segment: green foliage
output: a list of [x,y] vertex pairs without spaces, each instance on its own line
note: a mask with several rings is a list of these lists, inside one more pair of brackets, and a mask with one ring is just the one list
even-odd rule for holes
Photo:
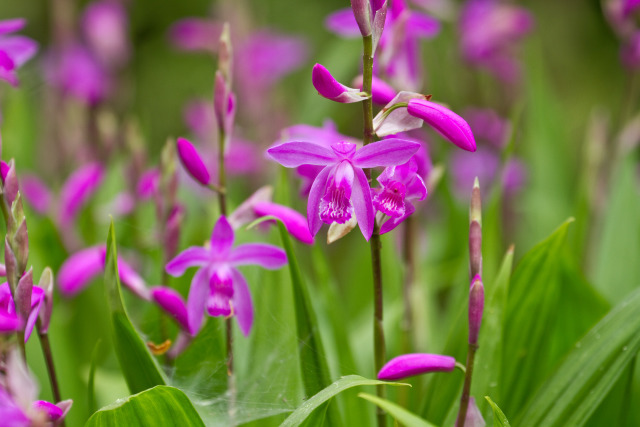
[[86,423],[85,427],[119,426],[138,427],[145,427],[159,425],[170,427],[204,427],[203,423],[188,397],[181,390],[168,386],[157,386],[129,397],[125,400],[117,402],[96,412]]
[[485,396],[486,401],[488,402],[491,407],[493,411],[493,415],[494,419],[493,424],[494,427],[510,427],[510,424],[508,420],[505,415],[495,402],[488,396]]
[[375,404],[386,411],[390,415],[399,423],[406,427],[435,427],[434,425],[396,404],[385,399],[380,398],[376,396],[365,393],[359,393],[358,396]]
[[111,223],[107,240],[107,253],[105,267],[105,288],[111,313],[111,319],[113,330],[113,341],[116,354],[123,374],[131,393],[137,393],[157,385],[164,385],[165,381],[158,365],[132,324],[123,305],[120,291],[121,287],[118,273],[116,241],[113,223]]

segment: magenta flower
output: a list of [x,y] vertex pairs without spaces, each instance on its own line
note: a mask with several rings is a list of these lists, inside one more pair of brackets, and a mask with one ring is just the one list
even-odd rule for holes
[[213,230],[208,247],[190,247],[179,254],[167,264],[166,271],[173,276],[180,276],[190,267],[200,267],[193,278],[187,303],[187,312],[189,331],[194,336],[201,328],[205,310],[212,316],[235,316],[241,331],[247,337],[253,324],[253,305],[249,288],[242,274],[236,269],[240,265],[258,265],[268,269],[278,269],[287,263],[286,252],[274,246],[258,243],[240,245],[233,248],[234,232],[226,218],[221,216]]
[[23,36],[7,36],[7,34],[18,31],[24,27],[26,23],[25,19],[19,18],[0,21],[0,80],[4,80],[16,87],[19,82],[15,71],[19,68],[32,57],[34,56],[38,48],[38,44],[31,39]]
[[416,210],[410,200],[424,200],[427,195],[427,189],[425,183],[418,173],[418,167],[415,159],[411,159],[402,165],[388,167],[376,178],[382,187],[373,189],[373,205],[379,211],[390,217],[381,227],[380,231],[381,235],[394,229]]
[[436,354],[415,353],[398,356],[394,358],[385,364],[378,374],[378,379],[383,380],[396,380],[425,373],[438,372],[451,372],[455,367],[455,360],[453,357]]
[[137,184],[136,188],[136,192],[139,199],[143,200],[147,200],[157,195],[159,190],[161,175],[160,171],[156,168],[152,168],[145,171],[140,177]]
[[191,142],[184,138],[177,138],[177,151],[181,162],[185,168],[193,178],[204,186],[208,186],[210,182],[210,176],[206,167],[199,154]]
[[222,30],[222,24],[209,20],[197,18],[185,18],[174,23],[169,31],[169,39],[177,48],[187,51],[197,51],[202,50],[216,52],[217,46]]
[[267,150],[270,156],[285,167],[297,167],[305,164],[325,166],[314,181],[310,191],[307,209],[309,228],[313,237],[319,231],[323,222],[344,224],[351,219],[354,213],[365,239],[369,240],[373,232],[375,216],[369,185],[363,169],[381,166],[393,166],[406,162],[421,147],[418,143],[392,138],[364,146],[358,150],[354,143],[342,142],[332,144],[330,149],[310,142],[292,142],[282,144]]
[[320,95],[327,99],[342,103],[351,103],[364,101],[365,99],[369,98],[369,95],[355,88],[351,88],[344,85],[337,81],[325,67],[320,64],[315,64],[312,71],[312,81],[313,85]]
[[62,227],[68,227],[73,221],[82,207],[86,204],[89,199],[97,190],[103,181],[104,175],[104,168],[98,163],[90,163],[76,170],[65,182],[60,192],[58,219]]
[[417,99],[411,99],[408,104],[407,111],[410,115],[420,118],[428,124],[446,139],[462,149],[472,152],[476,150],[476,145],[474,137],[470,127],[464,119],[452,111],[434,102]]
[[2,324],[0,328],[1,333],[11,332],[22,329],[25,333],[24,341],[27,342],[32,332],[38,317],[44,298],[44,290],[36,286],[32,286],[31,297],[31,301],[29,305],[28,315],[23,319],[18,312],[8,283],[6,282],[0,285],[0,320]]
[[[58,272],[57,279],[60,291],[65,296],[70,297],[76,294],[85,288],[94,278],[103,273],[105,267],[106,257],[106,247],[103,245],[97,245],[79,251],[73,254],[63,263]],[[139,297],[146,300],[150,300],[150,294],[145,282],[135,271],[122,257],[118,257],[119,278],[128,289]]]
[[41,400],[36,400],[38,393],[38,388],[26,365],[16,349],[8,353],[6,365],[2,367],[3,374],[0,378],[0,414],[3,424],[13,427],[30,427],[38,425],[56,426],[60,424],[72,406],[72,400],[61,401],[56,404]]
[[461,12],[459,24],[461,36],[461,46],[463,57],[471,64],[487,69],[501,79],[508,82],[513,82],[518,79],[520,72],[519,62],[514,58],[513,52],[516,47],[517,42],[531,32],[534,22],[532,15],[523,8],[500,2],[496,0],[470,0],[465,3]]
[[125,64],[129,58],[131,49],[128,37],[128,18],[123,4],[115,0],[98,0],[89,4],[83,13],[81,25],[84,35],[93,52],[102,63],[110,68],[118,68]]

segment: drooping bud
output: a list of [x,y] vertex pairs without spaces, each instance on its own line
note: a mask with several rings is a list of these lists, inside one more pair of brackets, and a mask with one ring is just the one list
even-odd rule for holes
[[2,175],[4,186],[4,191],[5,199],[10,207],[17,195],[19,189],[14,160],[12,158],[5,168],[6,174],[3,170]]
[[203,161],[194,146],[186,138],[177,138],[177,151],[182,164],[192,177],[197,181],[206,187],[210,182],[210,175]]
[[50,267],[46,267],[43,271],[40,278],[38,286],[44,291],[44,305],[39,314],[41,323],[39,333],[47,333],[49,326],[52,313],[53,301],[53,288],[54,278],[53,273]]
[[407,110],[410,115],[420,118],[429,125],[446,139],[464,150],[473,152],[476,151],[476,143],[471,129],[465,120],[457,114],[441,105],[430,101],[413,99],[408,102]]
[[434,354],[413,353],[415,354],[407,354],[394,358],[385,364],[378,374],[378,379],[383,380],[396,380],[420,374],[435,372],[451,372],[455,367],[455,359],[450,356]]
[[470,275],[472,278],[482,274],[482,239],[481,216],[481,198],[478,178],[476,176],[474,183],[471,200],[469,213],[470,217],[469,242],[470,270]]
[[477,345],[480,328],[483,314],[484,304],[484,289],[483,284],[479,275],[476,275],[471,284],[469,299],[469,344],[473,345]]
[[355,88],[351,88],[344,85],[337,81],[325,67],[320,64],[316,64],[313,68],[312,73],[312,81],[313,85],[320,95],[335,102],[346,103],[351,103],[364,101],[365,99],[369,98],[369,95]]

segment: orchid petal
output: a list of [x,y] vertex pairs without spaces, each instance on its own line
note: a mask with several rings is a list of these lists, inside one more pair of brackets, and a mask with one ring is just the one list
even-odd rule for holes
[[390,138],[369,144],[363,147],[356,152],[353,158],[353,164],[358,167],[363,168],[368,168],[380,166],[395,166],[406,162],[410,159],[412,155],[416,153],[420,147],[419,143],[396,138]]
[[333,163],[337,161],[337,157],[333,151],[327,147],[309,142],[289,142],[272,147],[267,150],[268,154],[275,160],[282,165],[289,168],[304,165],[312,165],[325,166]]
[[437,35],[440,31],[440,24],[438,20],[428,15],[416,12],[412,12],[408,19],[406,26],[407,32],[409,35],[421,38],[431,38]]
[[210,182],[210,176],[208,171],[198,152],[191,142],[184,138],[177,138],[177,151],[182,164],[192,177],[197,181],[206,187]]
[[167,273],[175,277],[181,276],[187,268],[195,266],[203,266],[207,264],[211,261],[211,254],[207,249],[200,247],[189,247],[175,257],[167,264],[165,269]]
[[100,274],[104,268],[104,260],[103,255],[105,250],[104,246],[95,246],[77,252],[67,258],[60,268],[57,276],[60,292],[66,296],[72,296],[88,285],[90,281]]
[[48,188],[39,178],[34,175],[24,175],[21,179],[21,184],[20,186],[22,195],[38,214],[43,215],[48,211],[51,205],[52,195]]
[[139,275],[125,260],[118,256],[118,265],[119,277],[122,283],[132,292],[139,297],[145,300],[150,300],[151,296],[145,282]]
[[4,334],[14,332],[20,329],[21,325],[21,321],[17,314],[0,311],[0,333]]
[[189,331],[189,319],[186,305],[181,295],[173,289],[161,286],[151,288],[151,297],[164,311],[171,315],[184,330]]
[[426,99],[424,95],[418,93],[406,91],[401,91],[394,97],[387,104],[373,119],[374,129],[378,136],[382,137],[419,128],[422,126],[422,120],[409,114],[405,108],[397,108],[387,114],[387,110],[395,104],[408,102],[412,99]]
[[272,198],[273,188],[270,186],[263,186],[254,192],[250,197],[237,207],[231,215],[227,218],[233,229],[237,229],[243,225],[251,222],[258,218],[261,214],[257,214],[255,208],[259,203],[266,202],[270,202]]
[[41,411],[45,413],[50,421],[54,421],[59,419],[63,414],[62,409],[52,403],[42,400],[36,400],[32,405],[35,410]]
[[433,372],[451,372],[455,367],[455,360],[453,357],[436,354],[414,353],[412,354],[407,354],[394,358],[385,364],[378,374],[378,378],[382,380],[396,380],[416,375]]
[[6,53],[11,58],[14,63],[15,68],[19,68],[36,54],[38,49],[38,43],[28,37],[22,36],[13,36],[0,39],[0,50]]
[[40,310],[44,301],[44,290],[37,286],[33,286],[32,290],[31,301],[31,309],[29,314],[27,320],[25,327],[25,333],[24,342],[26,343],[30,337],[39,315]]
[[367,178],[362,169],[358,168],[354,168],[355,176],[352,192],[352,200],[356,218],[359,226],[366,240],[369,241],[373,232],[375,220],[375,211],[373,207],[371,196],[371,192]]
[[216,259],[224,258],[228,255],[233,245],[234,239],[234,232],[231,226],[225,216],[221,216],[216,223],[213,230],[210,240],[211,248],[211,252]]
[[423,120],[437,131],[446,139],[463,149],[471,152],[476,151],[476,145],[472,131],[466,121],[461,117],[452,111],[436,103],[424,100],[410,100],[407,109],[408,113]]
[[18,31],[22,29],[26,24],[26,19],[22,18],[16,18],[10,19],[0,21],[0,35],[2,35]]
[[237,321],[240,329],[244,336],[248,336],[251,330],[254,318],[254,309],[250,290],[244,277],[240,272],[235,269],[232,269],[234,291],[232,303]]
[[320,64],[316,64],[313,68],[312,73],[312,83],[319,94],[325,98],[342,103],[348,103],[361,102],[368,98],[368,95],[357,89],[348,87],[337,81],[325,67]]
[[187,302],[187,309],[189,332],[193,336],[195,336],[201,328],[203,321],[206,302],[209,294],[209,287],[208,268],[202,268],[197,271],[192,280]]
[[412,203],[405,199],[405,212],[403,216],[397,217],[391,217],[381,225],[380,232],[381,235],[389,232],[396,228],[399,225],[408,217],[415,212],[415,207]]
[[141,176],[137,184],[136,192],[138,196],[141,200],[146,200],[152,197],[157,193],[160,183],[161,176],[160,172],[157,168],[153,168],[144,172]]
[[307,207],[307,217],[309,229],[312,236],[316,235],[322,226],[323,222],[320,217],[320,205],[326,186],[329,175],[336,167],[325,167],[317,176],[314,181],[309,192],[309,195]]
[[59,218],[62,225],[66,226],[71,223],[81,208],[95,192],[101,184],[104,177],[104,168],[98,163],[91,163],[77,170],[67,179],[62,188],[60,195],[60,205]]
[[255,212],[258,216],[273,216],[281,220],[289,233],[294,237],[300,241],[307,244],[313,244],[314,239],[309,230],[308,222],[304,216],[289,207],[266,201],[262,201],[255,204],[254,208]]
[[330,31],[342,37],[349,38],[360,37],[361,33],[358,24],[355,19],[353,11],[350,7],[349,8],[341,9],[328,15],[324,23],[326,28]]
[[271,245],[259,243],[252,243],[240,245],[233,249],[228,259],[231,264],[235,266],[244,265],[258,265],[268,269],[277,269],[286,264],[287,260],[285,252],[281,249]]

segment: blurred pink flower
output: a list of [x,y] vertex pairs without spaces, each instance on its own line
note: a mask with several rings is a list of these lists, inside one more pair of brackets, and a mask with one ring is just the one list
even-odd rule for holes
[[128,37],[128,18],[124,5],[116,0],[98,0],[89,4],[83,12],[81,23],[84,36],[92,51],[100,61],[104,65],[111,69],[123,66],[130,57],[131,48]]
[[38,44],[33,40],[25,36],[13,35],[6,35],[21,30],[25,25],[27,21],[21,18],[0,21],[0,80],[4,80],[16,87],[19,82],[16,73],[17,69],[34,56],[38,49]]

